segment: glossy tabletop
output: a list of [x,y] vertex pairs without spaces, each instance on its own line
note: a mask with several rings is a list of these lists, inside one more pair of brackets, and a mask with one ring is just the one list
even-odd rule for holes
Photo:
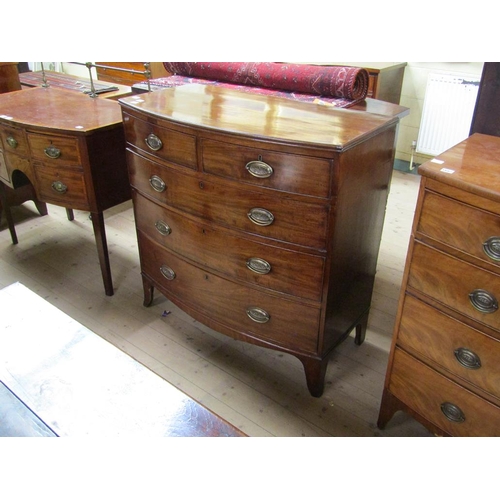
[[500,137],[492,136],[476,133],[460,143],[420,166],[417,172],[421,175],[472,193],[491,200],[500,201]]
[[65,437],[206,437],[243,436],[240,431],[116,348],[19,283],[0,289],[0,381],[56,434]]
[[209,85],[191,84],[118,99],[125,107],[140,110],[169,121],[247,136],[268,138],[291,143],[333,148],[340,150],[351,146],[381,128],[392,125],[404,114],[405,108],[387,103],[375,108],[382,114],[366,113],[366,106],[356,109],[339,109],[327,104],[302,102],[279,97],[255,94]]
[[87,95],[64,89],[37,87],[18,91],[0,94],[0,122],[7,124],[21,124],[51,131],[60,131],[78,134],[86,134],[109,127],[121,126],[122,121],[120,107],[117,102],[109,100],[91,97]]

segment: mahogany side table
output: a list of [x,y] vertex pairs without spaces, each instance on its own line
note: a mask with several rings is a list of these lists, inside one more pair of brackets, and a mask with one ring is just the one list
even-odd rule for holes
[[37,87],[0,95],[0,180],[3,184],[0,188],[1,202],[4,208],[14,244],[17,240],[8,202],[3,185],[15,189],[28,181],[33,186],[37,198],[42,202],[65,207],[68,212],[68,218],[72,221],[72,209],[90,211],[106,296],[114,294],[104,224],[103,211],[130,199],[131,195],[125,159],[125,144],[120,105],[114,101],[90,97],[86,95],[63,89]]

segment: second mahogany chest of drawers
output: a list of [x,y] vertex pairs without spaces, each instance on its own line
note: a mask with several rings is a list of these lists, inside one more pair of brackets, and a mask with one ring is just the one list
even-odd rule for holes
[[387,115],[327,107],[201,85],[186,86],[120,99],[127,145],[127,160],[133,196],[146,306],[152,302],[154,287],[198,321],[234,338],[290,353],[303,361],[309,390],[315,396],[322,395],[328,355],[355,328],[357,344],[364,339],[393,162],[398,116],[405,109],[384,103]]
[[500,294],[500,138],[475,133],[468,139],[420,167],[421,184],[405,271],[387,377],[379,418],[379,426],[384,427],[396,410],[405,410],[437,434],[457,436],[500,436],[500,315],[498,304]]

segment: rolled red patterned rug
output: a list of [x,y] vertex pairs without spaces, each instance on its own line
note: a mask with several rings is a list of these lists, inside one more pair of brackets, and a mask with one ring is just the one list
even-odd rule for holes
[[344,66],[328,66],[263,62],[163,62],[165,69],[173,74],[179,75],[257,87],[330,97],[339,97],[358,101],[365,99],[368,93],[369,79],[368,72],[363,68]]

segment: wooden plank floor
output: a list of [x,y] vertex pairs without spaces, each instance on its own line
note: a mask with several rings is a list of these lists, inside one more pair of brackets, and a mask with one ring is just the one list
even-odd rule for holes
[[89,214],[75,210],[75,220],[69,223],[64,209],[49,204],[49,216],[39,217],[32,202],[13,208],[19,244],[12,245],[4,216],[0,224],[0,288],[15,282],[20,282],[102,337],[107,340],[234,425],[250,436],[431,436],[428,431],[404,413],[398,413],[382,432],[376,426],[404,265],[419,183],[418,175],[394,171],[366,340],[362,346],[356,346],[352,337],[342,344],[328,362],[325,392],[321,398],[312,398],[307,390],[301,363],[294,357],[230,339],[200,324],[181,311],[158,293],[151,308],[144,307],[133,212],[131,201],[107,211],[105,217],[115,293],[112,297],[105,297]]

